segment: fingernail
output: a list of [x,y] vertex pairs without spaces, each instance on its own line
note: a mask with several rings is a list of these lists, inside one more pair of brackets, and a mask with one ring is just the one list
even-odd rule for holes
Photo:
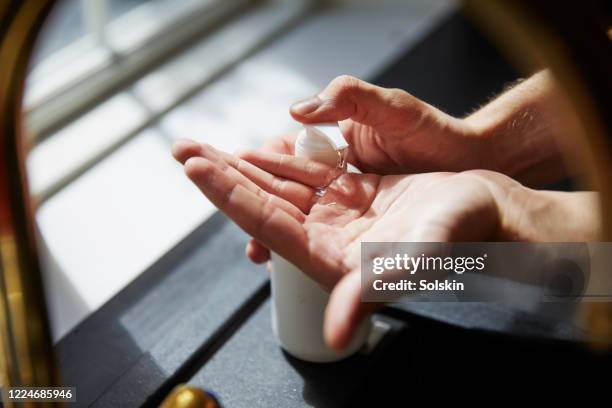
[[316,96],[294,103],[290,108],[291,112],[303,116],[309,114],[317,110],[323,101],[317,96]]

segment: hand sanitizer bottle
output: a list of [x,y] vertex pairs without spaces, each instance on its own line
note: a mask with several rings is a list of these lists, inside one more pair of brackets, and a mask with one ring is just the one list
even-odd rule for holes
[[[324,312],[330,296],[316,282],[278,254],[271,253],[272,265],[271,279],[272,297],[272,317],[273,329],[279,344],[286,352],[299,359],[311,362],[331,362],[340,360],[349,356],[363,346],[370,331],[370,319],[365,319],[355,333],[348,347],[341,353],[336,352],[325,344],[323,333]],[[345,166],[345,153],[348,145],[339,128],[338,123],[328,124],[307,125],[295,141],[295,152],[297,156],[305,157],[332,166]]]

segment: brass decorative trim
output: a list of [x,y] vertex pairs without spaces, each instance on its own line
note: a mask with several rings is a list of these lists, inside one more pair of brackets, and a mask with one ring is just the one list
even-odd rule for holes
[[[36,36],[53,2],[49,0],[6,1],[0,10],[4,28],[0,33],[0,59],[2,66],[0,73],[0,278],[0,340],[3,354],[1,386],[57,386],[59,377],[56,371],[38,256],[35,241],[34,220],[26,180],[24,160],[25,152],[22,121],[22,96],[27,67]],[[37,403],[37,406],[58,406],[52,403]],[[32,402],[23,406],[35,406]]]

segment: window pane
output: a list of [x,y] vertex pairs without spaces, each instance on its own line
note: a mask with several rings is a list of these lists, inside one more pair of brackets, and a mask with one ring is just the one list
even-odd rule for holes
[[[42,40],[38,45],[36,52],[32,61],[32,66],[36,66],[40,62],[49,57],[54,53],[85,36],[88,32],[89,28],[87,25],[86,8],[93,3],[92,9],[95,10],[101,7],[105,15],[101,16],[105,19],[112,20],[126,13],[140,5],[147,2],[153,2],[157,0],[64,0],[58,2],[48,19],[45,29],[41,36]],[[94,3],[100,3],[98,6]]]

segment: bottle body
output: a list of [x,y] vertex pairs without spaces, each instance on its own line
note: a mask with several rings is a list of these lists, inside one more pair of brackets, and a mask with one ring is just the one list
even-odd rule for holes
[[280,346],[291,355],[302,360],[319,363],[338,361],[351,355],[362,347],[369,333],[370,325],[369,319],[364,320],[356,332],[347,348],[341,353],[336,352],[325,344],[323,333],[323,323],[325,309],[329,299],[329,294],[322,289],[317,283],[288,261],[277,254],[272,252],[271,256],[272,264],[271,278],[272,300],[272,321],[274,333]]
[[[273,329],[279,345],[290,354],[302,360],[313,362],[328,362],[337,361],[349,356],[362,347],[366,340],[370,329],[370,319],[365,319],[355,333],[348,347],[341,354],[328,347],[324,340],[323,331],[324,314],[330,295],[320,287],[317,283],[288,261],[277,254],[271,253],[272,267],[271,276],[272,298],[272,315]],[[341,153],[317,141],[308,140],[302,133],[296,141],[295,149],[296,155],[304,157],[333,166],[338,165],[343,158]]]

